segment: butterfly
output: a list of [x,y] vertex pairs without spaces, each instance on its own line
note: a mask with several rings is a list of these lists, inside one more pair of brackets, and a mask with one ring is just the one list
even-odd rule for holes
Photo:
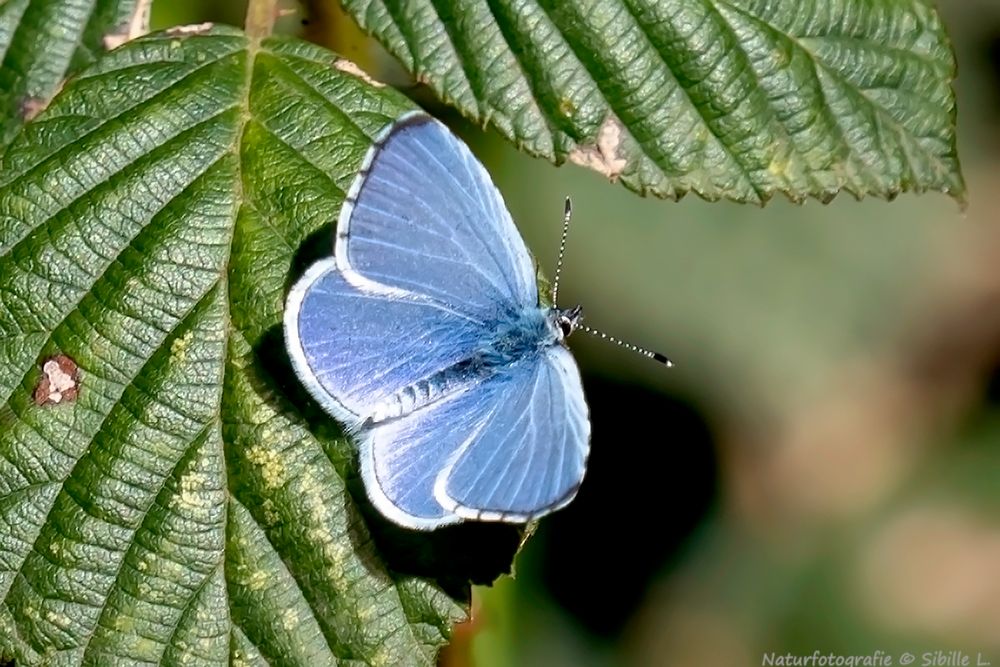
[[370,501],[387,519],[410,529],[429,530],[466,520],[526,523],[567,505],[575,496],[585,473],[591,428],[580,373],[564,341],[581,324],[581,307],[565,309],[541,304],[533,261],[487,171],[466,146],[437,120],[419,110],[403,115],[376,136],[347,195],[338,218],[333,256],[314,263],[288,293],[284,321],[286,344],[296,375],[321,406],[344,424],[358,444],[361,475]]

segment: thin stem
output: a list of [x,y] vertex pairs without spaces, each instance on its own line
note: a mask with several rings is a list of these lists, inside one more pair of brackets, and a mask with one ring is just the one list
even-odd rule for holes
[[269,37],[272,33],[275,22],[278,16],[278,0],[249,0],[245,24],[245,32],[253,41],[259,41]]

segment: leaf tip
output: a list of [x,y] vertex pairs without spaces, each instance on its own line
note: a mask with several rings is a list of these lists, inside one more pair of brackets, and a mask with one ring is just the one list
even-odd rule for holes
[[943,188],[943,192],[954,200],[963,214],[967,212],[969,204],[966,185],[963,175],[959,167],[957,172],[954,186],[947,186]]

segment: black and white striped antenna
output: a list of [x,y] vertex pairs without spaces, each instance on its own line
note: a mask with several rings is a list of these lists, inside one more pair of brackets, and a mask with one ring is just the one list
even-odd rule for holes
[[572,207],[570,198],[566,196],[564,210],[564,217],[557,262],[552,289],[551,299],[553,306],[557,305],[557,297],[560,278],[566,247],[570,222],[572,213]]
[[[674,365],[671,360],[662,354],[625,341],[583,324],[579,324],[577,328],[611,343],[639,354],[669,367]],[[554,307],[558,307],[557,298],[560,278],[565,254],[572,211],[571,199],[566,196],[564,210],[564,217],[557,263],[552,288],[551,299]]]

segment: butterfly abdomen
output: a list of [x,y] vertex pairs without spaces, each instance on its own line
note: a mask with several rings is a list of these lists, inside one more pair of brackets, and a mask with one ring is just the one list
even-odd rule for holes
[[477,381],[490,374],[480,358],[474,357],[446,368],[424,379],[402,388],[378,403],[374,408],[367,421],[372,424],[404,416],[452,395],[471,382]]
[[457,363],[413,384],[405,386],[377,404],[369,416],[368,423],[373,424],[401,417],[453,395],[464,387],[509,368],[516,363],[530,357],[546,346],[556,344],[558,339],[547,310],[534,308],[525,310],[521,316],[510,323],[497,327],[495,337],[485,342],[470,358]]

